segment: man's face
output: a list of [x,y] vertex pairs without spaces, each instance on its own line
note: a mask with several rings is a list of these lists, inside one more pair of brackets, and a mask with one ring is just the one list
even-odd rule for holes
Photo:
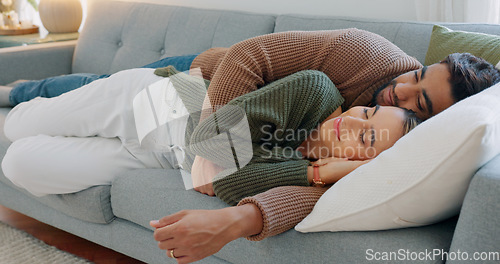
[[452,105],[454,101],[451,91],[451,86],[449,82],[450,74],[446,65],[437,63],[429,66],[425,66],[421,69],[403,74],[397,77],[390,83],[386,86],[381,88],[374,93],[374,103],[384,106],[396,106],[412,110],[416,113],[418,117],[424,120],[442,111]]

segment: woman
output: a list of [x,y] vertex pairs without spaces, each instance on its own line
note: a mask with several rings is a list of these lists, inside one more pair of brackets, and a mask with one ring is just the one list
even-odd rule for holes
[[[396,107],[354,107],[343,113],[340,108],[344,100],[333,84],[325,74],[315,71],[301,71],[272,83],[256,91],[240,96],[221,108],[210,118],[202,121],[196,128],[191,138],[190,149],[204,160],[196,160],[192,173],[195,179],[207,177],[206,181],[197,185],[209,184],[195,189],[203,193],[214,194],[230,205],[236,205],[242,198],[254,195],[278,186],[309,186],[315,181],[319,183],[331,184],[391,146],[402,136],[416,126],[418,120],[412,112]],[[241,167],[236,169],[232,151],[224,151],[219,142],[211,143],[209,140],[232,129],[229,119],[236,125],[240,120],[243,112],[250,128],[251,145],[245,148],[235,147],[238,158],[246,155],[250,163]],[[321,159],[323,166],[314,168],[310,162]],[[232,137],[245,138],[232,132]],[[251,148],[251,154],[243,152]],[[315,170],[319,178],[314,180]],[[213,176],[213,191],[210,183]],[[328,162],[338,160],[343,162]],[[225,170],[233,165],[232,169]]]
[[[211,118],[206,119],[191,133],[191,128],[196,125],[196,111],[190,110],[194,104],[200,109],[200,97],[193,96],[204,84],[200,79],[177,73],[173,68],[167,67],[155,71],[151,69],[136,69],[119,72],[105,79],[98,80],[78,89],[54,98],[39,98],[19,105],[10,112],[5,123],[5,134],[12,142],[2,163],[4,173],[12,182],[37,196],[76,192],[95,185],[110,184],[114,178],[126,170],[146,168],[191,168],[190,162],[196,154],[224,166],[225,160],[217,160],[216,154],[220,154],[219,146],[205,144],[217,127],[222,134],[225,128]],[[270,130],[261,130],[263,124],[291,131],[312,131],[320,122],[334,118],[343,100],[334,85],[325,74],[315,71],[303,71],[282,79],[232,101],[230,105],[237,106],[245,111],[250,126],[253,150],[252,162],[220,180],[214,181],[215,190],[220,198],[230,204],[236,204],[241,198],[259,193],[277,186],[297,185],[308,186],[312,178],[310,163],[294,150],[305,140],[306,134],[302,133],[292,140],[273,138],[262,142],[263,136],[267,136]],[[153,149],[141,145],[136,124],[141,122],[133,108],[134,99],[149,86],[166,80],[165,76],[174,84],[166,87],[185,104],[178,106],[177,110],[191,113],[189,122],[177,126],[169,135],[158,134],[149,141],[156,144]],[[385,144],[375,144],[374,148],[381,151],[394,143],[403,133],[401,128],[406,117],[404,109],[380,107],[379,112],[360,109],[356,111],[358,116],[368,118],[386,115],[397,127]],[[350,142],[370,142],[374,129],[367,127],[346,135]],[[223,121],[234,113],[228,106],[216,112],[219,121]],[[186,153],[185,163],[179,162],[177,151],[169,145],[174,145]],[[354,161],[340,175],[344,174],[363,163]],[[181,127],[186,127],[191,140],[183,145],[184,133]],[[327,184],[339,178],[333,176],[324,179]],[[260,181],[262,169],[266,170],[265,177]],[[280,100],[269,102],[270,95]],[[331,122],[325,121],[325,128],[331,127]],[[319,158],[313,152],[308,157]],[[320,172],[321,177],[327,177],[326,172]],[[246,191],[234,195],[238,189]],[[331,167],[327,164],[319,170]],[[351,122],[341,122],[345,125]],[[184,106],[190,109],[185,111]]]

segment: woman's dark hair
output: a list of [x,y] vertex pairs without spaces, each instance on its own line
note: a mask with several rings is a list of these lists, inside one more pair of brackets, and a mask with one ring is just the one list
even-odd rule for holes
[[439,63],[447,64],[449,70],[451,74],[450,82],[452,89],[452,93],[453,99],[457,102],[470,96],[476,94],[500,81],[500,70],[496,69],[495,66],[483,59],[475,56],[469,53],[454,53],[449,55]]

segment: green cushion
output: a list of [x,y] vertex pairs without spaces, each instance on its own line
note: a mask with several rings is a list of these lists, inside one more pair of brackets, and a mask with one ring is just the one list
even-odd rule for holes
[[425,65],[429,65],[441,61],[448,55],[452,53],[462,53],[467,52],[479,57],[483,58],[494,65],[496,65],[500,60],[500,36],[480,33],[461,31],[455,31],[439,25],[434,25],[431,37],[430,42],[425,61]]

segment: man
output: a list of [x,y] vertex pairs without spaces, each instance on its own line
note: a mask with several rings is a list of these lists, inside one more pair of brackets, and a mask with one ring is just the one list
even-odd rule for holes
[[[212,81],[209,90],[212,106],[225,105],[229,100],[260,87],[267,83],[301,70],[312,69],[323,71],[330,77],[346,99],[343,110],[353,106],[374,104],[398,106],[415,111],[420,118],[425,119],[443,110],[453,103],[478,92],[494,80],[497,70],[490,64],[473,56],[465,54],[458,54],[447,60],[448,74],[445,65],[437,64],[422,68],[421,64],[414,58],[409,56],[387,40],[375,34],[359,30],[347,30],[275,33],[249,39],[236,44],[229,48],[213,48],[199,55],[190,55],[167,58],[145,66],[149,68],[162,67],[172,64],[179,70],[186,70],[192,62],[191,68],[201,68],[204,77]],[[37,96],[52,97],[81,86],[99,78],[107,77],[109,75],[70,75],[18,84],[12,92],[9,87],[2,87],[3,91],[0,95],[0,102],[9,97],[14,98],[10,103],[14,105],[20,102],[29,100]],[[483,78],[485,83],[477,88],[465,89],[463,94],[451,92],[452,87],[439,85],[453,72],[462,68],[454,65],[462,65],[478,73],[468,79],[451,81],[458,83],[477,82]],[[381,85],[398,77],[394,82],[377,90]],[[233,90],[230,94],[225,90]]]
[[475,94],[499,81],[499,70],[489,63],[482,59],[467,53],[454,53],[446,57],[442,62],[421,68],[417,70],[400,75],[388,84],[378,89],[373,95],[372,104],[399,106],[408,109],[414,110],[422,119],[426,119],[442,111],[453,104],[467,97]]
[[[257,89],[270,82],[301,70],[310,69],[321,71],[328,75],[346,100],[342,107],[344,111],[353,106],[374,104],[398,106],[415,111],[418,117],[425,119],[445,109],[454,103],[487,88],[498,81],[498,70],[485,61],[469,54],[456,54],[447,58],[444,62],[424,67],[414,58],[409,56],[389,41],[375,34],[355,29],[312,32],[287,32],[270,34],[249,39],[234,45],[227,49],[215,48],[200,54],[193,62],[192,67],[200,67],[205,78],[212,81],[208,91],[212,105],[224,105],[230,100],[238,96]],[[461,70],[471,73],[462,76]],[[392,80],[389,85],[377,89]]]

